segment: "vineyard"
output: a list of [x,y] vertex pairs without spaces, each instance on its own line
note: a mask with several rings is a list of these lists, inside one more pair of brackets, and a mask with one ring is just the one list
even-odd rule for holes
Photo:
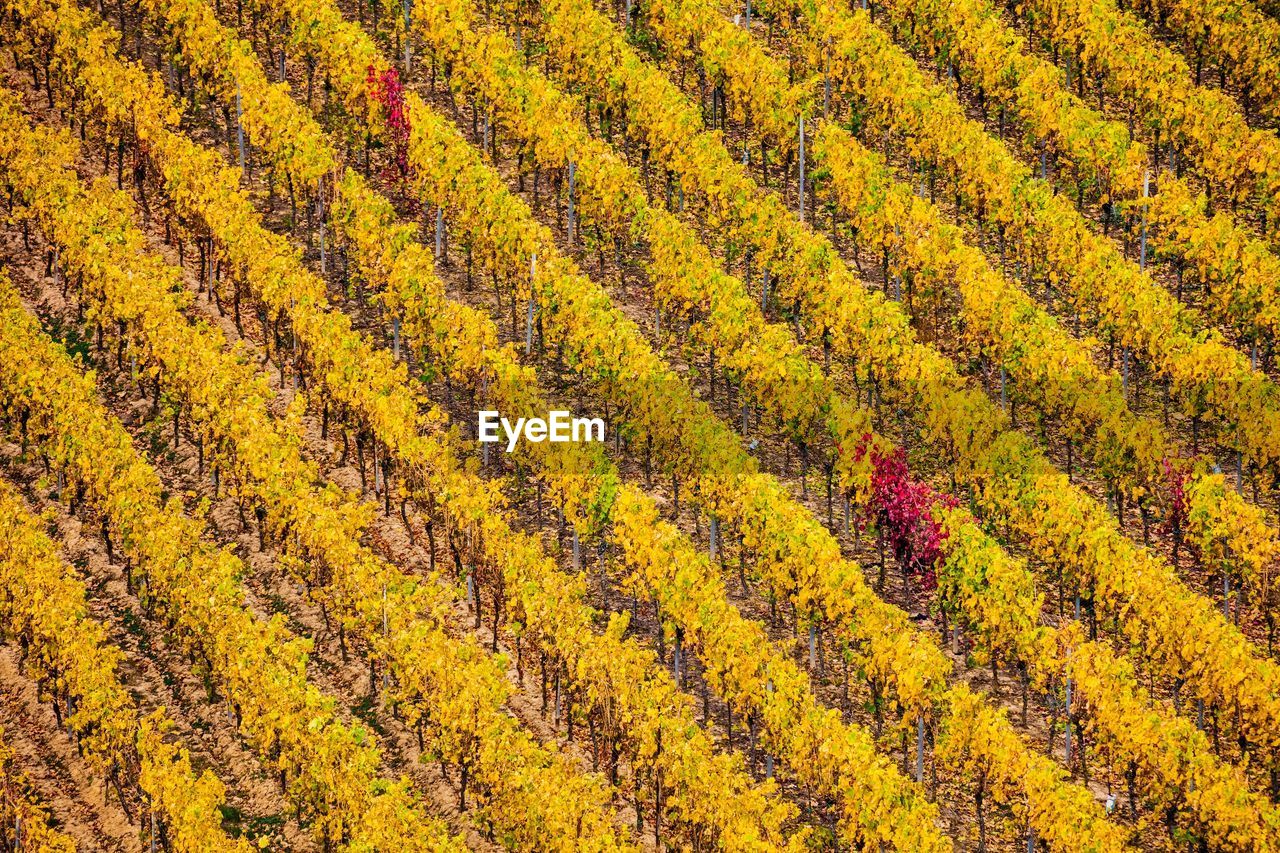
[[0,0],[0,851],[372,853],[376,851],[860,851],[1280,853],[1280,313],[1280,0],[946,0]]

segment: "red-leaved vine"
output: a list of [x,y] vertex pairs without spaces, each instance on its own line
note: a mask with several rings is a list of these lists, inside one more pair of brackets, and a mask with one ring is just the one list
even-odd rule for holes
[[1189,472],[1182,466],[1176,465],[1169,458],[1162,460],[1162,467],[1168,493],[1170,509],[1165,524],[1167,530],[1178,535],[1184,530],[1188,516],[1189,507],[1187,495],[1187,486],[1189,479]]
[[1186,465],[1176,463],[1167,458],[1161,462],[1169,498],[1169,512],[1165,522],[1165,531],[1172,532],[1174,540],[1173,551],[1173,564],[1178,565],[1180,552],[1184,544],[1191,545],[1193,554],[1195,549],[1193,543],[1184,543],[1183,539],[1189,515],[1189,502],[1187,492],[1190,473]]
[[380,74],[374,66],[370,65],[367,70],[367,84],[373,99],[383,107],[384,118],[392,143],[393,161],[398,172],[394,179],[399,181],[403,187],[410,175],[408,156],[410,126],[406,108],[404,87],[395,68],[390,66]]
[[[935,505],[953,508],[959,504],[954,497],[938,492],[926,483],[911,478],[905,453],[900,447],[886,453],[870,447],[871,477],[871,493],[868,509],[875,514],[878,525],[897,560],[907,573],[920,576],[922,589],[930,590],[936,587],[936,564],[942,556],[942,545],[947,534],[932,513]],[[870,435],[864,437],[855,452],[855,458],[860,461],[868,454]]]

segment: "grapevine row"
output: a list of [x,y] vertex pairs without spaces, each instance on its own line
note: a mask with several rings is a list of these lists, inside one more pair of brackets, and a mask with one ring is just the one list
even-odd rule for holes
[[[319,486],[319,471],[303,460],[298,445],[271,423],[261,423],[264,400],[225,380],[232,375],[227,357],[199,364],[156,357],[162,380],[198,419],[207,408],[214,414],[198,426],[203,442],[226,449],[244,490],[265,511],[266,523],[288,551],[298,549],[305,566],[294,556],[285,562],[310,588],[321,587],[315,598],[335,610],[343,625],[361,635],[391,675],[390,695],[411,727],[426,728],[443,756],[461,769],[460,798],[465,806],[468,779],[473,774],[487,804],[486,815],[520,849],[626,849],[610,821],[607,790],[599,779],[578,773],[568,759],[540,746],[501,707],[510,691],[501,660],[486,656],[473,638],[459,643],[447,637],[440,624],[440,593],[434,583],[422,584],[378,557],[360,541],[367,518],[335,489]],[[393,368],[388,354],[370,349],[341,314],[327,310],[321,281],[307,275],[290,249],[259,226],[252,209],[223,168],[201,156],[209,153],[173,136],[158,119],[149,133],[139,132],[179,190],[211,193],[213,200],[188,194],[188,215],[212,210],[240,228],[235,243],[222,243],[223,229],[213,228],[220,246],[252,253],[227,257],[230,266],[243,271],[251,260],[277,273],[271,281],[292,304],[291,317],[308,361],[343,407],[396,424],[400,435],[428,454],[448,451],[431,433],[430,415],[420,415],[412,395],[389,397],[384,390],[403,381],[403,368]],[[176,305],[147,314],[148,326],[131,329],[160,353],[159,339],[178,347],[190,330]],[[162,113],[143,95],[130,109],[140,128]],[[123,323],[128,316],[111,293],[95,299],[112,319]],[[95,57],[95,67],[124,79],[124,65],[107,52]],[[81,77],[90,100],[105,93]],[[254,430],[226,426],[261,421]],[[76,45],[68,39],[57,46],[70,53]],[[367,400],[375,403],[361,411],[354,407]]]
[[[107,414],[87,377],[74,382],[16,387],[8,408],[24,413],[28,431],[42,441],[46,453],[105,521],[108,541],[118,543],[151,600],[159,602],[188,650],[199,654],[221,684],[243,735],[278,772],[301,820],[329,841],[348,840],[352,849],[369,849],[379,837],[396,836],[411,850],[459,849],[438,822],[425,818],[413,805],[406,784],[377,779],[378,751],[366,729],[338,722],[333,703],[305,679],[310,643],[294,636],[279,618],[261,622],[245,607],[239,579],[246,569],[237,556],[201,541],[202,526],[182,515],[178,504],[163,502],[160,478],[137,454],[125,429]],[[181,288],[168,268],[143,250],[144,240],[128,220],[128,207],[103,183],[86,190],[63,164],[74,160],[76,147],[66,134],[28,128],[13,95],[6,91],[0,102],[0,157],[6,182],[25,217],[36,217],[60,249],[60,261],[83,284],[117,296],[120,316],[145,318],[171,310]],[[222,360],[220,335],[197,325],[187,334],[147,339],[130,334],[119,351],[168,364],[208,365]],[[247,365],[234,362],[217,372],[229,384],[266,398],[266,389]],[[133,282],[155,282],[158,291],[134,292]],[[248,434],[256,425],[250,420],[234,426]]]

